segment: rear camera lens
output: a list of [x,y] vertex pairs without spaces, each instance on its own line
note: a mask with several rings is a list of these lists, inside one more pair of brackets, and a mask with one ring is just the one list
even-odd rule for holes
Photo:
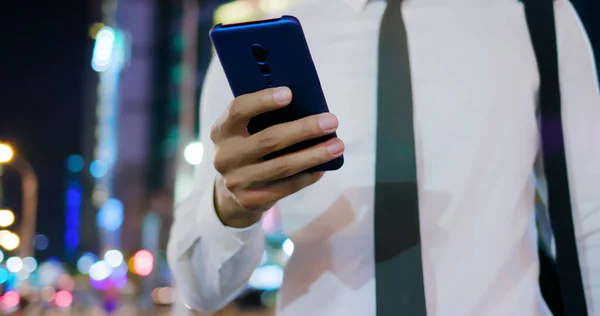
[[252,50],[255,60],[260,63],[265,63],[267,59],[268,53],[268,51],[260,45],[257,44],[252,46]]

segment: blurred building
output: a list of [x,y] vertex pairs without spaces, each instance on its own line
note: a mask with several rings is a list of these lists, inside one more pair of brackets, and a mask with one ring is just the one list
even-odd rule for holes
[[[81,186],[81,209],[78,218],[78,236],[77,252],[89,251],[100,254],[109,249],[118,249],[128,255],[149,244],[156,245],[157,253],[165,249],[171,220],[176,174],[190,174],[194,166],[184,161],[183,149],[198,138],[198,117],[197,102],[205,70],[211,55],[211,47],[207,35],[212,23],[213,11],[221,2],[188,0],[170,1],[97,0],[93,15],[97,19],[90,27],[90,36],[94,39],[90,49],[90,65],[96,72],[88,81],[90,95],[86,103],[82,158],[83,170],[70,174]],[[159,226],[158,241],[143,241],[143,222]],[[146,217],[159,220],[145,221]]]
[[[174,203],[190,191],[194,165],[201,161],[202,145],[198,142],[200,126],[198,103],[206,70],[213,54],[208,34],[214,23],[227,23],[260,18],[267,14],[274,14],[292,4],[293,0],[241,0],[237,1],[161,0],[138,1],[134,0],[94,0],[94,20],[90,26],[90,66],[95,72],[88,80],[89,92],[84,119],[83,150],[80,157],[70,157],[82,165],[69,172],[73,185],[67,193],[67,199],[79,198],[77,203],[67,201],[67,229],[65,240],[69,245],[69,260],[73,263],[85,252],[95,253],[99,258],[110,249],[120,250],[127,259],[140,249],[149,250],[155,257],[155,270],[144,281],[148,289],[169,284],[165,253],[172,217]],[[276,249],[280,246],[282,240],[277,242]]]

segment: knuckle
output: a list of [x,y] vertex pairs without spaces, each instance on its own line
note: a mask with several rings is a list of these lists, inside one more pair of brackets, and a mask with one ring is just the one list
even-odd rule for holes
[[272,165],[273,172],[276,176],[281,177],[283,177],[288,176],[292,174],[292,168],[290,164],[287,159],[277,159],[273,161],[273,167]]
[[313,154],[309,156],[308,161],[309,161],[311,166],[316,166],[326,162],[330,159],[329,155],[326,153],[327,154],[323,154],[320,152],[314,152]]
[[242,107],[238,98],[236,98],[231,101],[227,109],[227,115],[228,119],[235,120],[239,119],[242,115],[241,109]]
[[269,132],[264,132],[259,134],[258,138],[258,142],[260,147],[266,149],[272,149],[276,148],[279,142],[279,137],[274,134],[275,133]]
[[226,162],[222,157],[221,151],[219,150],[217,150],[213,161],[213,165],[216,171],[217,171],[221,174],[225,173],[226,169]]
[[223,176],[223,183],[226,188],[235,195],[235,190],[236,192],[240,185],[240,182],[236,179],[233,177],[229,176],[225,176],[224,178]]
[[300,121],[300,130],[303,136],[304,135],[310,137],[315,135],[318,134],[318,124],[316,120],[314,119],[310,120],[306,119]]

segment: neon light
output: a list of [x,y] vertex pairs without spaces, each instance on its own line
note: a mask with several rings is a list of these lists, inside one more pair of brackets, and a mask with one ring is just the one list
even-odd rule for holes
[[112,27],[105,26],[100,29],[96,36],[96,40],[93,52],[92,58],[92,62],[91,67],[97,72],[103,72],[109,69],[111,64],[111,59],[113,55],[113,50],[115,39],[115,31]]
[[82,189],[78,181],[72,181],[68,187],[66,195],[66,223],[64,239],[65,247],[68,255],[73,254],[79,245],[80,241],[79,231],[80,229],[80,215],[82,199]]
[[97,215],[97,223],[99,227],[109,231],[113,232],[119,229],[123,223],[124,218],[123,209],[123,205],[121,201],[117,199],[108,199],[104,204],[100,210]]

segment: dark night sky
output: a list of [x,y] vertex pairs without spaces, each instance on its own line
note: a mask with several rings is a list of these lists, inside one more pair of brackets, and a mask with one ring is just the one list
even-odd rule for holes
[[[65,159],[71,154],[80,152],[82,140],[81,135],[82,106],[87,90],[84,84],[91,71],[89,64],[91,40],[88,35],[88,26],[93,22],[90,16],[90,1],[83,0],[39,1],[3,1],[0,11],[0,119],[0,140],[13,144],[19,152],[30,160],[38,174],[40,182],[40,196],[38,222],[38,230],[51,238],[49,254],[60,255],[64,225],[64,195],[66,184]],[[600,50],[600,31],[597,23],[591,19],[600,15],[598,0],[576,0],[583,19],[588,25],[590,36],[597,50]],[[20,206],[20,186],[18,174],[7,168],[3,182],[6,198],[4,205],[18,210]]]
[[[50,236],[50,247],[46,254],[60,255],[64,225],[64,199],[66,184],[65,160],[70,154],[78,153],[81,147],[80,133],[84,92],[83,85],[86,71],[90,71],[87,48],[92,41],[87,34],[88,26],[88,1],[76,0],[62,0],[60,1],[10,1],[2,4],[0,11],[0,24],[2,42],[0,51],[0,140],[13,144],[16,150],[30,161],[39,176],[39,198],[38,231]],[[4,205],[19,211],[20,206],[20,178],[13,169],[5,168],[3,183],[5,195]]]

